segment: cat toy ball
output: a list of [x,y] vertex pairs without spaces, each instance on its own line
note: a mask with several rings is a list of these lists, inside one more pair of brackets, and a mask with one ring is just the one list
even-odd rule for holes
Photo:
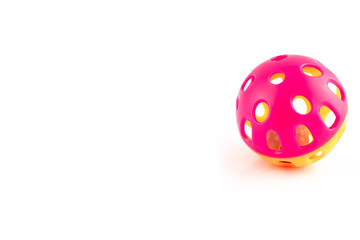
[[326,67],[316,60],[308,57],[296,55],[280,55],[264,62],[255,68],[248,76],[242,85],[236,100],[236,110],[237,124],[242,138],[249,147],[262,158],[279,166],[299,167],[311,164],[326,156],[335,146],[344,132],[347,120],[348,102],[344,89],[337,77]]

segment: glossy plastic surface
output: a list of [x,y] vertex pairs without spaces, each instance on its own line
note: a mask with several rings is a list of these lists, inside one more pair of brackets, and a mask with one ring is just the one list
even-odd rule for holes
[[[317,60],[308,57],[296,55],[281,55],[268,60],[261,64],[252,71],[245,80],[240,89],[236,102],[236,110],[237,122],[241,136],[247,145],[257,153],[265,158],[294,158],[308,155],[315,152],[333,139],[339,139],[339,133],[336,138],[335,136],[339,131],[345,129],[345,120],[347,116],[348,103],[344,89],[340,82],[334,74]],[[312,142],[302,147],[297,140],[296,129],[299,125],[305,126],[313,138]],[[280,150],[270,149],[267,140],[267,135],[269,131],[275,132],[277,134],[281,144]],[[303,113],[297,112],[294,107],[293,102],[296,97],[304,99],[307,105],[307,111]],[[329,127],[325,124],[324,120],[331,110],[336,116],[335,122]],[[258,117],[255,112],[256,108],[259,103],[266,103],[264,117]],[[251,138],[246,135],[244,127],[247,120],[250,123],[252,132]],[[328,85],[330,83],[334,84],[337,88],[336,95],[331,91]],[[276,77],[279,81],[277,82],[273,81]],[[307,165],[298,163],[298,165]]]

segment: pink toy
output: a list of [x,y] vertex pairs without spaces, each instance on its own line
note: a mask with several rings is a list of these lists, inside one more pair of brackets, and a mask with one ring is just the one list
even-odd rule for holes
[[[340,138],[345,129],[348,106],[347,98],[343,87],[335,75],[317,60],[308,57],[296,55],[281,55],[266,61],[255,68],[243,82],[236,101],[236,113],[238,127],[242,138],[250,148],[263,158],[275,164],[285,166],[304,166],[319,160],[332,150]],[[333,115],[333,121],[327,119]],[[303,105],[296,106],[302,101]],[[257,110],[262,108],[262,112]]]

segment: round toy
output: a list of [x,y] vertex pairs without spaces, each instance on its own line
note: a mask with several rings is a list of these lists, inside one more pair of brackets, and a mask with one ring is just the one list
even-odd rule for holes
[[236,100],[236,108],[237,124],[242,138],[249,147],[262,158],[277,165],[293,167],[299,167],[311,164],[319,160],[329,153],[335,146],[344,132],[347,119],[348,103],[344,89],[340,82],[334,74],[317,60],[308,57],[296,55],[280,55],[266,61],[255,68],[248,76],[242,85]]

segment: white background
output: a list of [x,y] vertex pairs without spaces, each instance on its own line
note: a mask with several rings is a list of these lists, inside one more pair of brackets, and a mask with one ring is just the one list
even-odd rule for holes
[[[359,91],[360,19],[358,1],[77,1],[0,1],[0,239],[245,239],[359,239],[360,203],[359,110],[360,95]],[[344,86],[349,100],[349,121],[344,136],[330,155],[309,167],[294,169],[281,168],[261,160],[242,142],[237,129],[235,117],[235,101],[242,82],[251,70],[265,60],[283,53],[305,55],[319,60],[337,75]]]

